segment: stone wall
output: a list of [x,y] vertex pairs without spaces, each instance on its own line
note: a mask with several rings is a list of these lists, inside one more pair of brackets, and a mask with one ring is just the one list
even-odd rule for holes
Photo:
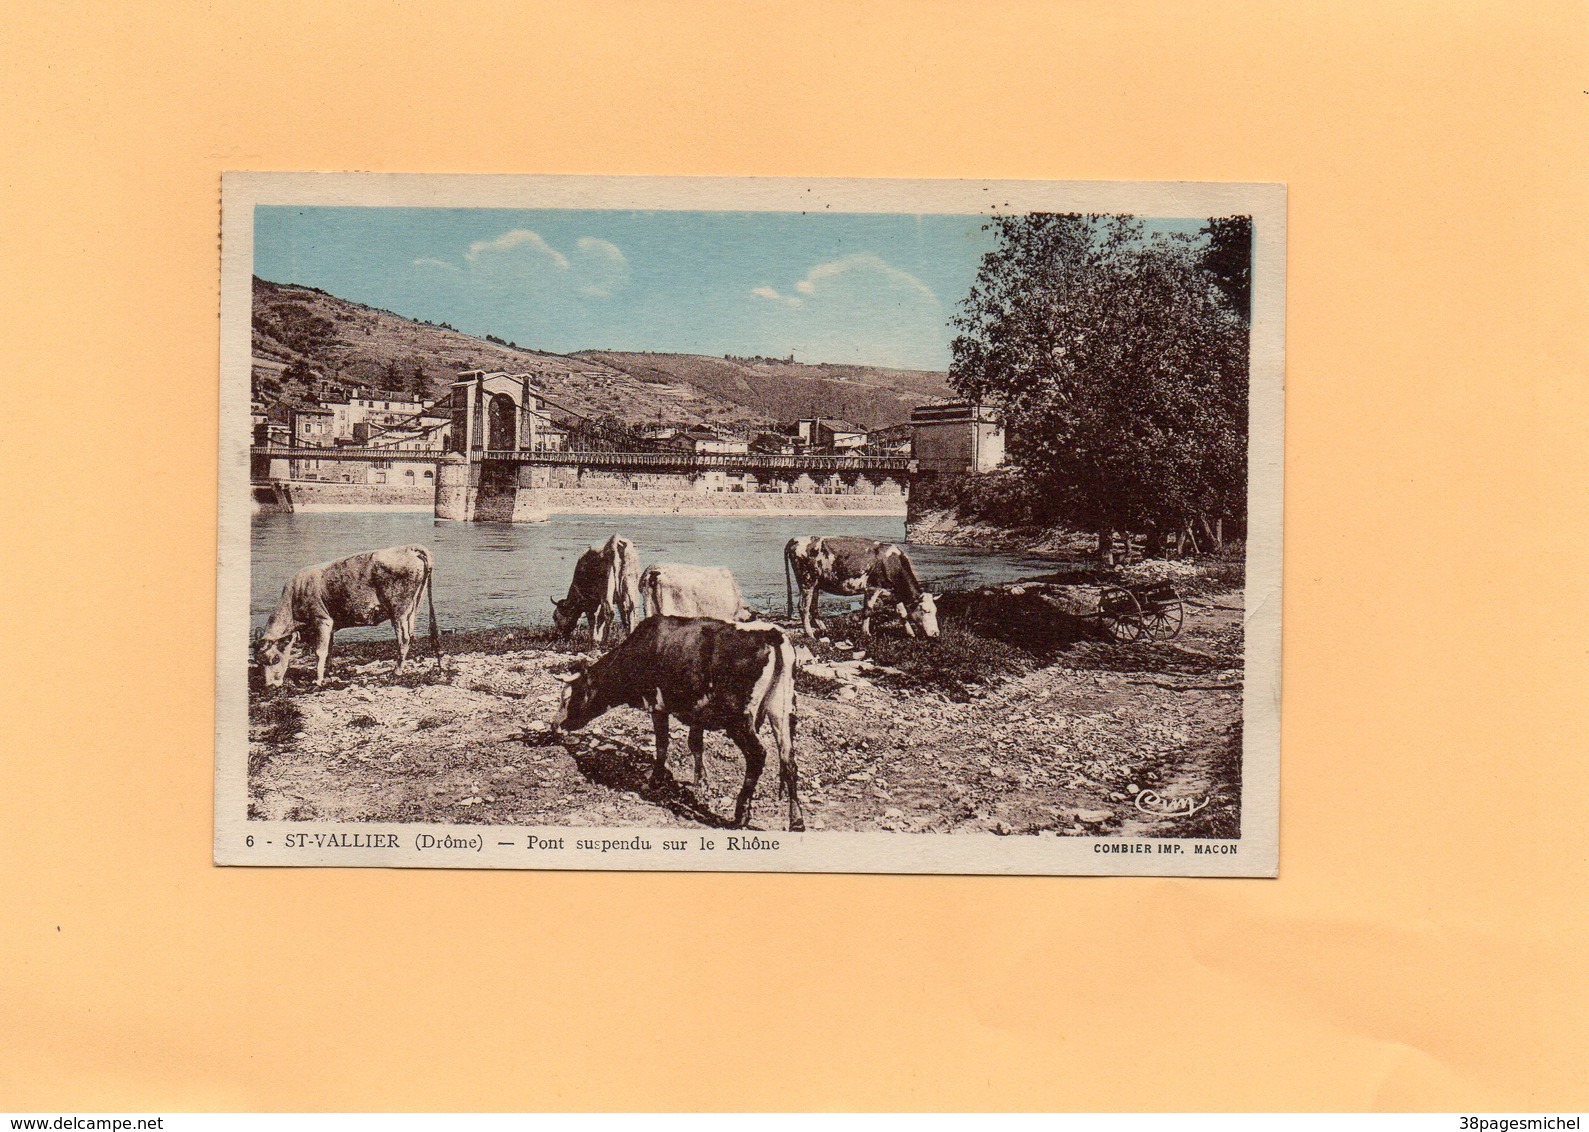
[[349,511],[391,509],[428,511],[434,508],[434,491],[428,480],[422,488],[396,484],[357,484],[304,481],[291,481],[281,485],[282,490],[277,491],[278,498],[284,495],[292,511]]
[[[639,490],[634,488],[529,489],[520,486],[513,509],[513,521],[535,521],[553,513],[729,515],[742,514],[816,515],[838,513],[868,515],[904,516],[906,497],[902,494],[854,495]],[[501,516],[494,507],[492,518]]]

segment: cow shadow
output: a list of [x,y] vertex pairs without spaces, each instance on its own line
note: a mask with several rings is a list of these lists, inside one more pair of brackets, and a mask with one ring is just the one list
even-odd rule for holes
[[[631,794],[651,804],[661,806],[677,816],[712,828],[733,828],[733,822],[715,813],[696,797],[692,789],[678,782],[670,769],[665,770],[660,782],[652,783],[653,752],[650,748],[619,742],[612,748],[599,748],[586,741],[576,746],[565,744],[577,769],[587,781],[613,791]],[[533,741],[541,745],[551,745],[546,739],[534,735]]]

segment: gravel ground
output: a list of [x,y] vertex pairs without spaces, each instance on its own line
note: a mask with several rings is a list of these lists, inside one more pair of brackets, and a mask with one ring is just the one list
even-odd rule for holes
[[[1119,644],[1084,635],[1049,634],[1041,647],[1021,648],[1022,632],[960,626],[947,614],[941,641],[908,640],[892,630],[865,642],[853,636],[853,621],[834,619],[831,636],[803,650],[796,750],[808,829],[947,833],[1233,837],[1239,834],[1242,621],[1239,590],[1197,598],[1179,638],[1168,642]],[[350,649],[333,663],[326,687],[314,689],[308,670],[295,670],[286,691],[251,688],[250,814],[265,819],[668,828],[722,825],[744,773],[737,749],[720,733],[707,734],[706,784],[694,786],[683,726],[675,723],[670,765],[675,782],[657,794],[647,788],[652,747],[649,715],[619,708],[578,733],[556,736],[547,728],[574,647],[529,631],[496,631],[486,639],[451,641],[448,667],[439,674],[427,660],[398,678],[378,645]],[[776,776],[769,767],[758,792],[753,826],[783,829],[785,808],[774,799]]]

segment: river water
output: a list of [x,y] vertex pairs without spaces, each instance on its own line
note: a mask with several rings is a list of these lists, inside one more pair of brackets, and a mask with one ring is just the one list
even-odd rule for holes
[[[278,601],[284,583],[298,568],[377,548],[418,543],[429,546],[436,560],[435,597],[438,619],[444,629],[470,629],[550,623],[550,597],[565,595],[576,559],[587,548],[619,532],[637,543],[643,565],[662,562],[728,566],[736,576],[752,609],[780,615],[786,607],[782,550],[791,536],[853,534],[904,544],[903,518],[842,516],[683,517],[679,516],[555,515],[548,522],[527,524],[438,521],[423,513],[337,512],[254,516],[252,520],[251,609],[253,626],[262,626]],[[917,572],[930,590],[965,589],[1053,571],[1054,561],[1042,557],[988,553],[966,548],[906,546]],[[350,638],[390,635],[390,628],[347,630]],[[822,608],[838,612],[846,600],[825,595]]]

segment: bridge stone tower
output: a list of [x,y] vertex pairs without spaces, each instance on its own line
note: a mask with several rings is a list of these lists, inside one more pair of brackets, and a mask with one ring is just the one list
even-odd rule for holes
[[530,383],[531,374],[479,371],[466,371],[451,386],[450,404],[453,421],[450,438],[452,449],[477,464],[484,452],[531,451],[544,447],[562,433],[551,424],[545,404]]
[[[451,386],[449,406],[452,419],[448,455],[437,464],[435,516],[442,519],[515,518],[513,498],[517,487],[510,464],[494,470],[485,461],[486,453],[530,452],[561,448],[565,433],[550,420],[545,403],[531,384],[531,374],[476,370],[464,372]],[[493,470],[508,473],[500,484],[492,478]]]

